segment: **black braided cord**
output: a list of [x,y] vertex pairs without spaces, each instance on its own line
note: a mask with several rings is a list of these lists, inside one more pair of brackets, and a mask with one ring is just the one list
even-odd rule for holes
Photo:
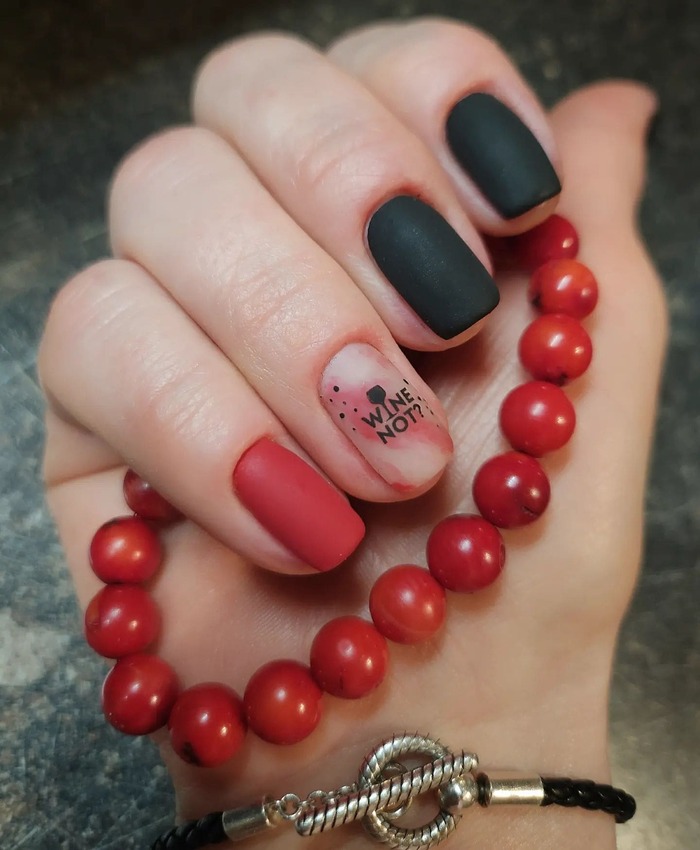
[[550,778],[542,777],[545,796],[541,805],[545,806],[554,804],[566,807],[579,807],[591,811],[599,810],[614,816],[617,823],[625,823],[634,816],[636,809],[636,803],[633,797],[624,791],[613,787],[609,785],[599,784],[589,780],[574,780],[567,778]]
[[[542,777],[544,792],[542,806],[555,805],[566,807],[579,807],[591,811],[601,811],[614,816],[617,823],[625,823],[635,815],[636,803],[632,796],[620,789],[588,780],[574,780],[567,778],[552,778]],[[221,843],[228,840],[223,828],[223,812],[215,812],[195,821],[191,821],[169,830],[160,836],[151,846],[151,850],[198,850],[211,844]],[[485,792],[486,777],[482,774],[483,781],[482,788]]]
[[223,828],[223,812],[214,812],[198,820],[188,822],[165,832],[152,844],[151,850],[198,850],[211,844],[219,843],[228,840]]

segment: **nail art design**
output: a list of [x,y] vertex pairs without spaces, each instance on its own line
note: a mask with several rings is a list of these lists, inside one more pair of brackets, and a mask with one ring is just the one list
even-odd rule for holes
[[435,477],[449,461],[454,446],[444,425],[415,387],[375,348],[366,343],[352,343],[341,350],[328,364],[321,380],[320,398],[336,425],[345,433],[375,470],[392,486],[399,490],[410,490]]
[[432,331],[443,339],[450,339],[462,333],[493,310],[499,302],[499,292],[493,280],[479,259],[446,220],[432,207],[415,197],[401,194],[384,203],[371,217],[367,231],[367,243],[375,262],[388,281]]
[[446,138],[454,156],[488,200],[505,220],[515,218],[560,193],[561,187],[558,177],[546,153],[533,133],[513,111],[492,95],[477,91],[460,100],[451,111],[446,122]]

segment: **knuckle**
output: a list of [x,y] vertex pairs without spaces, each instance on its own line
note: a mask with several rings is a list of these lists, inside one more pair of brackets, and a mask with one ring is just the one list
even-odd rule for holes
[[139,193],[145,185],[161,180],[164,173],[182,174],[188,170],[183,166],[197,152],[214,144],[222,144],[214,134],[205,128],[191,126],[170,127],[149,137],[127,154],[118,167],[114,175],[110,190],[110,205],[113,210],[117,202]]
[[[223,287],[219,293],[219,307],[227,318],[228,325],[241,335],[251,352],[265,351],[270,344],[278,344],[281,337],[297,328],[302,337],[307,331],[294,318],[305,314],[308,309],[309,291],[318,272],[318,265],[310,255],[281,248],[271,253],[269,245],[257,244],[239,252],[229,278],[236,281],[235,287]],[[254,355],[253,360],[260,359]]]
[[347,49],[372,52],[372,49],[390,39],[396,38],[397,34],[405,24],[394,19],[384,19],[365,24],[361,24],[347,29],[334,38],[330,40],[326,48],[326,52],[331,55],[342,53]]
[[212,423],[218,422],[216,396],[212,394],[207,375],[172,346],[163,345],[161,340],[156,337],[139,339],[139,369],[131,371],[122,399],[124,425],[138,434],[145,432],[158,435],[163,440],[172,441],[174,448],[181,445],[183,440],[207,443],[211,433]]
[[272,30],[263,30],[255,33],[241,36],[224,43],[208,54],[201,63],[194,77],[192,97],[196,114],[200,104],[209,102],[208,95],[216,91],[233,77],[239,77],[239,72],[242,68],[247,74],[258,69],[268,72],[273,65],[277,64],[282,67],[295,59],[317,51],[315,47],[300,36],[288,32]]
[[430,46],[437,50],[467,50],[471,53],[502,53],[502,48],[493,36],[478,28],[463,22],[440,16],[425,16],[416,18],[408,24],[407,30],[417,39],[423,40]]
[[111,266],[118,261],[106,260],[86,268],[78,273],[61,287],[50,305],[38,351],[37,364],[40,382],[44,385],[49,381],[55,355],[64,349],[64,345],[81,333],[84,324],[88,322],[93,309],[92,305],[95,291],[100,290],[105,279],[112,276]]
[[150,428],[165,439],[186,437],[194,439],[211,428],[214,399],[207,381],[208,375],[195,360],[165,338],[165,333],[144,320],[138,292],[151,280],[139,266],[129,261],[109,259],[82,270],[60,290],[51,305],[38,354],[37,367],[41,386],[52,404],[61,407],[66,398],[70,409],[79,393],[85,371],[97,368],[106,387],[120,398],[121,426],[123,430],[141,433],[144,428]]
[[51,386],[63,372],[62,363],[68,356],[72,359],[75,355],[87,357],[94,344],[102,345],[105,333],[121,313],[128,300],[120,297],[126,283],[138,273],[136,266],[129,261],[108,259],[88,267],[77,274],[60,289],[50,306],[38,352],[37,365],[40,383],[44,387]]
[[368,196],[375,196],[377,189],[383,189],[394,180],[405,181],[405,164],[411,161],[418,168],[423,158],[423,152],[417,140],[409,134],[398,133],[390,121],[379,118],[371,122],[351,115],[330,115],[325,111],[317,116],[316,131],[308,133],[296,151],[291,178],[298,191],[322,197],[337,193],[339,185],[343,187],[344,196],[351,205],[362,205]]
[[400,29],[381,39],[382,50],[371,49],[364,60],[360,58],[361,70],[380,80],[385,79],[395,80],[400,83],[417,75],[427,75],[429,79],[440,73],[442,68],[458,69],[461,75],[466,69],[477,78],[490,76],[510,63],[504,51],[491,35],[467,24],[440,17],[427,16],[412,19]]

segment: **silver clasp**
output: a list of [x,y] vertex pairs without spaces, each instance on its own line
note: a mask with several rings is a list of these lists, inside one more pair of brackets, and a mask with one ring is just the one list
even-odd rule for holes
[[270,797],[248,806],[228,810],[223,813],[222,820],[224,832],[231,841],[240,841],[251,837],[279,825],[283,821],[283,816],[279,809],[279,802]]
[[[492,779],[482,773],[477,775],[478,757],[470,752],[452,753],[437,741],[425,736],[404,734],[394,736],[378,745],[364,760],[356,783],[331,792],[315,791],[304,799],[289,793],[278,799],[268,798],[254,805],[225,812],[223,818],[224,831],[230,840],[239,841],[286,822],[292,823],[300,836],[311,836],[359,819],[372,838],[394,848],[414,848],[420,850],[434,847],[453,832],[465,808],[477,803],[482,806],[511,804],[542,805],[545,790],[539,777],[523,779]],[[422,827],[405,828],[396,823],[415,797],[432,791],[437,793],[438,811],[433,819]],[[409,770],[400,762],[401,758],[428,759]]]

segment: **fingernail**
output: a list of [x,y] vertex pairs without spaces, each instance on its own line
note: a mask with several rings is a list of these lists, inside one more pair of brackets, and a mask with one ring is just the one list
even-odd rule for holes
[[353,343],[344,347],[327,365],[320,383],[321,401],[335,423],[350,439],[373,468],[392,486],[399,490],[413,489],[434,478],[449,461],[453,447],[451,437],[426,400],[389,360],[370,344]]
[[504,219],[513,219],[560,193],[561,184],[549,159],[536,137],[514,112],[492,95],[478,92],[468,95],[454,106],[447,119],[446,130],[447,141],[455,157],[483,194]]
[[492,311],[498,303],[499,295],[493,280],[481,262],[446,220],[433,208],[412,196],[400,195],[386,202],[374,213],[369,222],[367,236],[369,249],[375,261],[389,282],[432,330],[443,339],[449,339],[463,332]]
[[315,470],[298,455],[268,438],[262,438],[243,454],[236,465],[233,476],[234,488],[241,502],[269,532],[299,558],[319,571],[327,571],[339,565],[357,548],[365,533],[364,523],[340,493],[336,490]]

